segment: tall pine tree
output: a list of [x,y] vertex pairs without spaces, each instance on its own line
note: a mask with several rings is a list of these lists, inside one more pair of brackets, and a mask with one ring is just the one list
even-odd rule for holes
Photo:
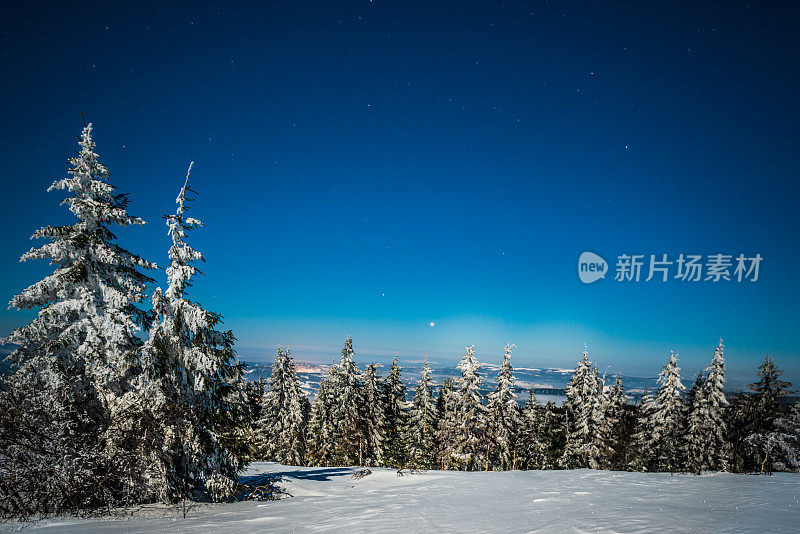
[[436,446],[437,408],[433,394],[434,386],[431,376],[431,370],[426,356],[418,385],[413,397],[409,422],[409,454],[411,461],[416,467],[428,469],[436,466]]
[[338,370],[335,393],[338,403],[335,419],[340,428],[338,446],[344,463],[348,465],[364,465],[366,447],[365,406],[360,372],[354,363],[354,352],[352,339],[349,335],[345,341],[342,351],[340,364]]
[[305,455],[305,420],[303,412],[303,403],[304,397],[292,358],[290,350],[278,347],[272,373],[268,381],[269,389],[264,395],[261,405],[261,416],[258,422],[256,436],[258,449],[264,459],[279,462],[286,465],[302,465]]
[[437,409],[438,421],[436,435],[440,470],[449,469],[454,463],[453,459],[456,452],[456,438],[459,426],[458,413],[458,396],[455,390],[455,384],[452,378],[445,378],[440,388],[437,403]]
[[700,451],[702,450],[704,441],[703,428],[703,420],[701,406],[704,406],[703,390],[706,379],[705,372],[701,371],[697,376],[693,385],[690,389],[686,397],[686,405],[687,407],[684,433],[683,462],[687,470],[699,474],[702,472],[701,457]]
[[187,291],[199,271],[193,263],[204,260],[202,254],[186,243],[187,233],[203,225],[200,221],[187,215],[194,192],[188,185],[191,166],[176,201],[177,213],[164,216],[172,242],[169,252],[170,264],[166,271],[168,282],[167,290],[156,289],[151,300],[156,317],[149,338],[143,349],[145,371],[158,387],[157,393],[148,402],[162,419],[166,439],[163,452],[168,474],[168,497],[173,498],[189,489],[208,490],[216,497],[228,496],[233,490],[240,462],[235,452],[235,433],[242,425],[245,407],[244,387],[241,368],[235,357],[233,332],[217,330],[221,322],[221,315],[206,310],[199,304],[187,298]]
[[401,370],[396,353],[387,377],[384,381],[384,396],[386,435],[383,455],[385,464],[390,467],[401,468],[405,467],[408,461],[407,433],[408,425],[408,404],[405,399],[406,391],[401,376]]
[[143,225],[145,221],[127,214],[128,198],[111,184],[109,170],[97,159],[91,124],[83,128],[77,155],[69,159],[69,177],[54,182],[47,191],[66,190],[70,195],[62,201],[76,218],[72,225],[45,226],[31,236],[48,242],[23,254],[22,260],[45,259],[55,266],[54,272],[12,298],[10,308],[40,310],[31,324],[15,329],[5,341],[19,346],[9,357],[16,370],[6,381],[0,411],[20,415],[13,425],[1,425],[0,438],[4,467],[0,476],[0,500],[10,500],[0,513],[21,516],[37,513],[61,513],[82,508],[160,497],[159,488],[149,484],[142,462],[142,446],[149,450],[155,445],[143,443],[141,428],[145,424],[132,397],[139,368],[135,351],[142,345],[135,332],[146,325],[149,316],[136,305],[142,302],[147,283],[153,281],[139,270],[155,268],[154,264],[119,247],[111,226]]
[[491,465],[500,470],[516,469],[515,441],[519,425],[519,412],[515,394],[513,388],[515,380],[511,363],[511,353],[515,346],[507,344],[504,349],[504,357],[498,373],[496,386],[493,392],[488,395],[487,416],[487,435],[486,439],[489,450],[486,458],[487,468]]
[[764,362],[759,367],[759,380],[747,386],[754,393],[746,400],[746,443],[755,448],[750,451],[751,460],[761,472],[774,470],[771,460],[775,459],[775,455],[770,456],[768,447],[760,446],[775,429],[775,421],[786,414],[786,409],[781,400],[788,394],[791,383],[781,379],[783,371],[778,369],[770,355],[766,355]]
[[384,442],[386,438],[385,405],[384,407],[383,385],[376,364],[368,364],[364,373],[364,389],[363,393],[365,405],[365,439],[366,445],[365,464],[372,466],[382,466]]
[[653,411],[655,411],[656,405],[653,394],[645,389],[638,407],[637,407],[631,446],[632,450],[631,456],[628,460],[628,467],[633,470],[638,471],[646,471],[650,469],[652,461],[651,449],[649,449],[652,432],[651,424]]
[[704,378],[702,386],[694,392],[689,406],[688,425],[686,437],[687,451],[687,468],[698,473],[707,470],[723,471],[728,469],[729,453],[729,445],[726,438],[727,432],[725,414],[728,403],[724,391],[725,376],[724,361],[724,346],[721,338],[711,362],[703,374]]
[[567,399],[564,404],[566,423],[567,441],[562,458],[561,463],[565,468],[597,468],[599,464],[600,451],[596,442],[596,433],[600,431],[601,413],[599,406],[601,401],[596,367],[592,365],[588,358],[588,349],[585,345],[582,357],[577,366],[565,390]]
[[684,401],[682,395],[685,388],[681,380],[680,371],[677,361],[677,355],[671,351],[669,361],[660,374],[658,382],[659,386],[655,398],[646,413],[646,427],[648,434],[645,439],[646,463],[649,469],[672,472],[681,468],[681,446],[683,439],[683,422],[685,411]]
[[340,424],[336,418],[339,411],[339,401],[336,382],[338,381],[339,374],[338,365],[334,362],[328,369],[326,374],[322,379],[313,401],[307,427],[307,437],[306,462],[311,466],[332,466],[343,465],[343,460],[339,454],[337,448],[340,437]]
[[453,458],[459,468],[466,470],[476,470],[485,469],[486,445],[486,407],[482,402],[482,396],[479,390],[484,380],[479,373],[481,364],[475,359],[474,345],[466,347],[466,351],[457,368],[462,372],[456,383],[457,403],[456,415],[457,421],[454,438],[455,444],[455,450]]

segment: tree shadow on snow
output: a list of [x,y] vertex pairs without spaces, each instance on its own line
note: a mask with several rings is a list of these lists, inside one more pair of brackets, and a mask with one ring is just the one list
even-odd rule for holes
[[336,477],[349,476],[353,474],[353,469],[345,467],[330,467],[326,468],[321,468],[310,470],[290,470],[240,477],[241,481],[246,484],[255,482],[266,477],[275,482],[281,482],[287,479],[312,480],[315,481],[329,481]]

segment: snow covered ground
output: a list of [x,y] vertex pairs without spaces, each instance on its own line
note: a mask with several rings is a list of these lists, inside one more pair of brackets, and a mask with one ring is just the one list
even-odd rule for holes
[[[48,532],[246,532],[267,530],[273,532],[534,532],[642,532],[797,532],[800,527],[800,475],[781,473],[771,477],[720,473],[701,476],[594,471],[587,470],[471,473],[434,471],[397,477],[394,470],[374,469],[372,474],[360,480],[351,480],[355,468],[300,468],[260,462],[249,467],[248,474],[268,472],[281,477],[280,487],[294,496],[279,501],[224,504],[193,504],[184,521],[178,507],[148,506],[115,518],[93,519],[49,519],[31,523],[25,530]],[[19,524],[0,524],[0,530],[19,529]]]

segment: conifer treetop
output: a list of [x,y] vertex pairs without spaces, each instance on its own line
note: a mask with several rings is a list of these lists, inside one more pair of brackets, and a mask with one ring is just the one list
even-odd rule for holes
[[191,263],[195,261],[205,261],[202,253],[192,248],[186,241],[186,236],[189,231],[203,226],[202,222],[197,219],[185,216],[190,209],[187,203],[195,200],[189,194],[197,194],[188,185],[193,162],[191,162],[188,168],[185,181],[176,200],[178,207],[175,214],[165,215],[164,218],[168,227],[168,235],[172,238],[173,244],[169,250],[170,266],[166,271],[168,282],[167,297],[172,299],[184,297],[187,286],[191,286],[191,279],[200,271]]
[[106,375],[103,353],[115,358],[139,343],[134,335],[147,321],[148,314],[134,305],[143,301],[146,286],[153,281],[138,269],[156,269],[157,265],[119,247],[108,225],[115,224],[120,226],[143,225],[144,221],[127,213],[128,196],[116,192],[116,187],[109,182],[109,170],[99,161],[92,138],[92,125],[88,124],[82,131],[77,155],[69,159],[69,177],[54,181],[47,191],[66,190],[71,194],[61,202],[76,216],[77,222],[66,226],[46,226],[36,231],[31,238],[47,238],[49,242],[24,254],[20,260],[45,259],[57,267],[53,273],[14,296],[9,303],[9,308],[26,309],[41,307],[38,318],[31,323],[12,332],[7,341],[21,345],[13,357],[20,363],[35,352],[63,355],[75,354],[91,361],[90,372]]

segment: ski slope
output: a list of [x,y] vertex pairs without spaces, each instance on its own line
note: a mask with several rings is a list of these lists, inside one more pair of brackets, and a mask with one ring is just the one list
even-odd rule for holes
[[[280,477],[280,487],[294,496],[277,501],[222,504],[192,504],[185,520],[181,518],[180,507],[148,506],[121,513],[116,517],[93,519],[52,518],[32,523],[22,529],[38,532],[107,533],[193,532],[411,532],[591,532],[616,533],[690,532],[797,532],[800,527],[800,474],[781,473],[771,477],[717,473],[700,476],[576,470],[571,471],[477,472],[430,471],[398,477],[393,469],[373,469],[371,475],[357,481],[350,478],[356,468],[316,468],[290,467],[269,463],[257,463],[249,468],[248,475],[267,472]],[[0,525],[0,530],[19,529],[20,524],[8,523]]]

